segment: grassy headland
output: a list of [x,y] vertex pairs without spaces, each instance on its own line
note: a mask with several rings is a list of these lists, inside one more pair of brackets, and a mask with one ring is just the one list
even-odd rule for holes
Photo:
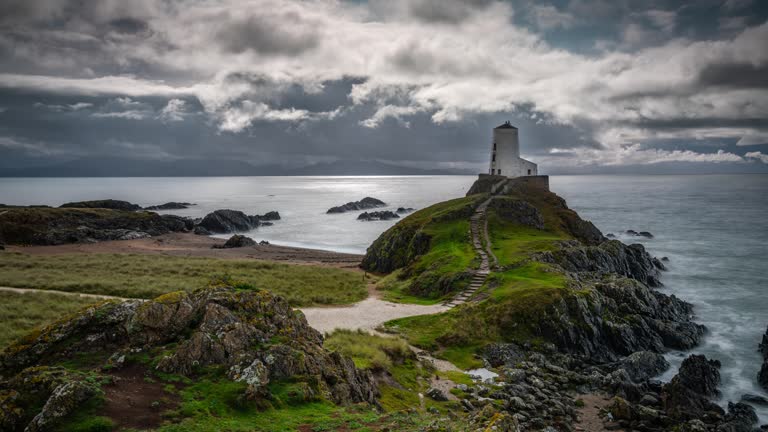
[[230,278],[253,287],[266,289],[282,296],[294,306],[304,306],[352,303],[366,298],[365,283],[359,273],[336,268],[294,265],[254,260],[237,260],[194,257],[177,257],[153,255],[111,254],[30,255],[18,253],[2,253],[0,257],[0,286],[57,290],[137,298],[152,298],[173,291],[190,291],[208,286],[213,279]]

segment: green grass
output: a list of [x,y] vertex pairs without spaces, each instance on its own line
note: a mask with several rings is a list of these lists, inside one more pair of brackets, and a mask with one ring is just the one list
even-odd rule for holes
[[307,306],[323,304],[348,304],[364,299],[367,294],[361,274],[341,269],[284,264],[257,260],[229,260],[199,257],[176,257],[157,255],[113,254],[76,254],[39,256],[16,253],[2,253],[0,257],[0,286],[46,289],[99,294],[136,298],[153,298],[162,294],[181,290],[190,291],[207,286],[211,280],[225,275],[253,287],[266,289],[282,296],[294,306]]
[[558,241],[566,240],[568,237],[558,233],[545,230],[540,230],[530,227],[514,224],[501,218],[493,211],[488,211],[488,230],[493,252],[501,266],[517,265],[526,259],[531,253],[556,250]]
[[9,292],[0,292],[0,350],[12,341],[26,334],[36,327],[48,324],[58,319],[99,301],[96,299],[50,293],[27,293],[21,294]]
[[338,329],[326,337],[324,344],[325,348],[341,353],[352,358],[356,367],[364,369],[381,370],[391,370],[393,363],[402,363],[411,355],[410,350],[406,342],[399,338],[390,338],[378,336],[359,330],[358,331]]
[[382,299],[395,303],[400,303],[426,305],[432,305],[441,302],[442,298],[428,298],[420,297],[412,294],[408,291],[412,281],[405,279],[401,279],[401,274],[402,270],[399,269],[382,278],[377,283],[377,290],[382,291]]

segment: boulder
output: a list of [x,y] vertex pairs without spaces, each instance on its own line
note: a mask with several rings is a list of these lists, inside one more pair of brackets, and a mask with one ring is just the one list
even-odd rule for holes
[[370,221],[387,220],[396,219],[400,217],[398,214],[391,211],[375,211],[373,212],[363,212],[358,216],[357,220],[364,221]]
[[402,214],[409,213],[415,211],[415,209],[413,208],[398,207],[396,211],[398,214]]
[[108,209],[130,211],[141,210],[141,206],[125,201],[109,199],[104,200],[97,200],[65,203],[60,206],[60,208],[104,208]]
[[280,220],[281,218],[280,214],[276,211],[270,211],[263,215],[257,215],[256,217],[261,221],[269,221]]
[[717,432],[753,432],[753,427],[758,421],[758,417],[753,407],[743,403],[735,403],[728,402],[728,411],[722,423],[716,429]]
[[195,204],[186,202],[168,202],[163,204],[145,207],[144,210],[169,210],[186,209]]
[[633,382],[640,383],[660,374],[669,368],[669,364],[662,354],[646,351],[638,351],[621,360],[620,365],[629,375]]
[[435,388],[436,387],[432,387],[427,390],[426,395],[432,399],[436,401],[448,401],[448,398],[441,389]]
[[387,206],[384,202],[375,198],[370,197],[366,197],[359,201],[349,202],[345,204],[338,206],[333,207],[327,210],[326,214],[342,213],[350,211],[364,210],[374,208]]
[[640,231],[642,232],[638,232],[638,236],[639,236],[647,238],[654,238],[653,234],[649,233],[651,232],[644,231]]
[[257,216],[249,216],[240,211],[227,209],[220,209],[206,215],[197,226],[204,229],[209,233],[214,234],[218,234],[238,232],[249,231],[259,226],[259,220]]
[[222,245],[214,245],[213,248],[221,249],[232,248],[236,248],[249,247],[256,246],[257,242],[247,236],[239,235],[233,235]]
[[667,415],[677,420],[690,420],[704,417],[708,412],[723,413],[722,409],[709,400],[718,395],[717,387],[720,381],[720,362],[716,360],[708,360],[704,355],[691,355],[682,362],[678,374],[667,384],[662,388],[662,399]]

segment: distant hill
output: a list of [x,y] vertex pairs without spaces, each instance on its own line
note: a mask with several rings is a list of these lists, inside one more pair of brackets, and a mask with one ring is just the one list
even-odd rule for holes
[[475,173],[469,170],[447,169],[427,170],[373,161],[340,161],[310,165],[298,168],[288,168],[278,165],[254,165],[247,162],[234,160],[215,160],[187,159],[171,161],[126,159],[114,158],[86,158],[47,165],[19,168],[0,168],[0,177],[172,177],[215,176],[290,176],[313,175],[322,176],[345,175],[470,175]]

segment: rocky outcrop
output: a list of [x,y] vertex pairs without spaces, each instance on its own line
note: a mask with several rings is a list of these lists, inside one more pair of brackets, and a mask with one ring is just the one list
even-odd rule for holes
[[[324,350],[320,333],[310,327],[301,312],[295,311],[281,298],[261,290],[243,291],[224,287],[198,291],[194,293],[171,293],[147,302],[136,300],[104,303],[87,309],[69,319],[57,323],[31,334],[0,353],[0,406],[4,415],[0,423],[49,425],[73,403],[82,402],[88,395],[75,378],[64,372],[57,372],[57,380],[47,385],[43,404],[27,402],[40,394],[31,394],[18,382],[30,382],[24,377],[68,359],[75,353],[115,358],[137,351],[162,353],[153,361],[159,371],[193,377],[197,371],[212,365],[223,370],[222,378],[247,384],[243,398],[250,400],[269,400],[270,384],[288,380],[292,383],[300,383],[308,399],[325,399],[340,404],[363,402],[375,403],[377,392],[371,373],[356,369],[350,358]],[[119,367],[120,362],[113,362],[111,367]]]
[[214,245],[213,248],[219,249],[236,248],[249,247],[256,246],[256,241],[247,236],[239,235],[233,235],[222,245]]
[[768,328],[765,333],[762,337],[762,341],[759,345],[759,351],[763,357],[763,363],[757,377],[758,384],[764,389],[768,392]]
[[364,221],[369,221],[388,220],[397,219],[400,217],[398,214],[391,211],[374,211],[372,212],[363,212],[358,216],[357,220]]
[[718,395],[717,387],[720,382],[720,363],[715,360],[708,360],[704,355],[691,355],[682,362],[678,374],[667,384],[662,389],[662,399],[665,410],[669,416],[677,420],[683,420],[702,419],[707,413],[723,414],[723,410],[710,399]]
[[144,210],[171,210],[186,209],[194,205],[193,203],[183,202],[168,202],[163,204],[145,207]]
[[65,203],[60,206],[60,208],[99,208],[116,210],[131,211],[142,210],[141,206],[125,201],[109,199],[104,200],[97,200]]
[[414,211],[416,210],[413,208],[407,207],[409,208],[402,207],[398,207],[396,211],[396,213],[401,214],[410,213]]
[[7,209],[0,217],[0,240],[10,244],[43,245],[52,245],[72,243],[88,243],[109,240],[125,240],[191,230],[193,222],[189,219],[170,215],[159,215],[152,212],[117,210],[101,208],[36,208],[26,207]]
[[338,213],[342,213],[350,211],[366,210],[368,209],[387,206],[384,202],[375,198],[370,197],[366,197],[359,201],[349,202],[345,204],[328,209],[326,213],[331,214]]
[[625,235],[626,234],[631,236],[642,237],[650,239],[654,238],[654,235],[647,231],[642,231],[638,232],[630,229],[630,230],[625,231]]
[[557,265],[569,272],[592,272],[600,274],[608,274],[613,273],[632,278],[642,282],[651,287],[661,287],[660,272],[664,267],[660,261],[650,256],[640,244],[627,245],[617,240],[609,240],[597,246],[585,246],[577,242],[564,242],[561,248],[555,251],[538,253],[535,257],[539,261]]
[[754,432],[754,427],[758,421],[758,417],[754,408],[749,405],[742,403],[736,403],[728,402],[728,411],[722,423],[717,426],[716,431],[719,432]]
[[507,221],[517,224],[541,230],[544,230],[544,220],[539,210],[527,202],[522,200],[499,197],[490,201],[489,206],[498,216]]
[[581,283],[591,287],[583,294],[569,294],[545,309],[544,313],[531,324],[530,330],[534,335],[554,344],[560,351],[583,357],[597,363],[612,362],[638,351],[664,352],[668,349],[690,349],[699,343],[705,331],[705,327],[692,321],[692,305],[677,298],[660,293],[634,280],[609,275],[598,280],[588,280],[585,275]]
[[280,220],[280,216],[278,212],[269,212],[264,215],[254,215],[250,216],[240,211],[227,209],[221,209],[208,214],[199,222],[195,228],[195,233],[204,235],[215,234],[222,234],[249,231],[262,225],[262,221]]

